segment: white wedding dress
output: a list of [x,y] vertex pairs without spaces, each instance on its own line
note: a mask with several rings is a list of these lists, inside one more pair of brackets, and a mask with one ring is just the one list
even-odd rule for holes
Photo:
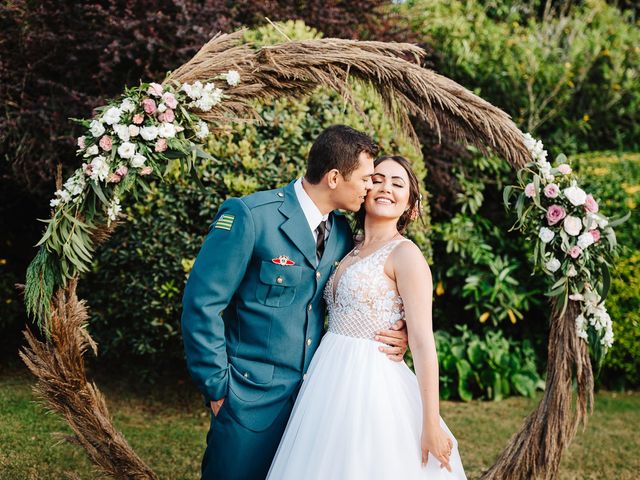
[[373,340],[375,330],[386,329],[403,316],[402,301],[383,272],[385,260],[402,239],[391,242],[366,257],[347,255],[327,284],[324,294],[328,305],[329,327],[311,363],[269,472],[268,479],[277,480],[413,480],[457,480],[466,479],[455,439],[441,419],[441,425],[452,438],[454,445],[450,460],[452,474],[440,466],[440,462],[430,454],[427,465],[422,468],[420,443],[422,426],[422,406],[417,379],[405,363],[393,362],[377,349],[383,344]]

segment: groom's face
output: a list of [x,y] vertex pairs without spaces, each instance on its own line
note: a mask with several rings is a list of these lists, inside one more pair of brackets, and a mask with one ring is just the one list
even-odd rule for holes
[[365,152],[361,152],[358,157],[359,165],[351,174],[347,180],[340,175],[340,181],[337,186],[334,196],[337,208],[357,212],[361,207],[369,190],[372,188],[372,176],[374,172],[374,160],[372,156]]

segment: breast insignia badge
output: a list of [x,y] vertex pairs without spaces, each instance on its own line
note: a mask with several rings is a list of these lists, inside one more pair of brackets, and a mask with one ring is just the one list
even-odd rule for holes
[[284,255],[281,255],[277,257],[272,259],[272,263],[284,266],[288,266],[295,265],[295,262],[294,262],[288,257]]

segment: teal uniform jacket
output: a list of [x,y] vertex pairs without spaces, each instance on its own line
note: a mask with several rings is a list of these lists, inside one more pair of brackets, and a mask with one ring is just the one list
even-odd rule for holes
[[330,216],[331,227],[322,259],[317,264],[314,238],[291,183],[284,188],[256,193],[246,197],[228,199],[221,206],[190,274],[183,297],[182,329],[188,369],[207,402],[225,397],[224,409],[241,426],[253,432],[260,432],[269,428],[283,408],[295,395],[323,334],[325,313],[324,288],[337,263],[352,247],[351,233],[346,217],[334,211]]

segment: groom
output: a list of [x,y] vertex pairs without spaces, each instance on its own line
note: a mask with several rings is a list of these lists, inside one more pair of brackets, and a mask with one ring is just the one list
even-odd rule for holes
[[[322,132],[310,150],[305,176],[280,189],[259,192],[242,198],[230,198],[222,204],[190,274],[183,300],[182,329],[188,368],[213,413],[202,465],[202,477],[207,480],[259,480],[265,478],[284,430],[298,391],[323,333],[325,310],[323,290],[338,261],[352,249],[352,237],[347,221],[336,209],[358,211],[372,185],[373,159],[379,149],[369,137],[347,126],[335,125]],[[401,320],[393,329],[380,332],[379,339],[389,346],[381,349],[392,359],[400,361],[406,349],[407,335]]]

